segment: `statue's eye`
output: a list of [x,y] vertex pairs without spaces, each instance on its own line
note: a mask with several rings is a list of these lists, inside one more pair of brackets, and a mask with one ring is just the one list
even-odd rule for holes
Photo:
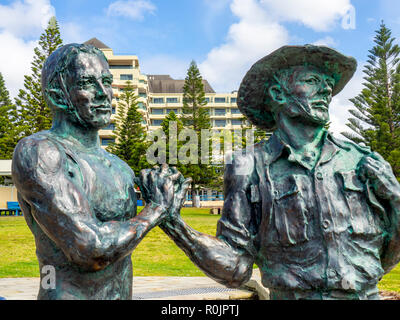
[[314,77],[309,77],[311,78],[306,78],[305,81],[306,83],[311,84],[315,84],[319,82],[319,81],[318,79]]
[[89,88],[93,86],[94,86],[94,81],[90,79],[82,79],[78,81],[78,86],[81,88]]
[[103,84],[107,86],[111,86],[112,84],[112,80],[107,78],[103,79]]

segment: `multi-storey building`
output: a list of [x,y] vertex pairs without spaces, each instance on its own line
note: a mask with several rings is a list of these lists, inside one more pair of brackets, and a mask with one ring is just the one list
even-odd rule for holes
[[141,73],[140,70],[138,57],[134,55],[114,55],[113,50],[96,38],[93,38],[84,43],[86,44],[90,44],[100,49],[105,55],[108,61],[110,70],[113,76],[113,82],[112,86],[113,90],[112,111],[111,122],[108,127],[102,129],[99,133],[101,141],[101,146],[106,147],[113,139],[112,131],[114,130],[116,123],[116,116],[120,95],[126,86],[128,80],[135,91],[136,95],[138,96],[139,110],[142,114],[143,118],[143,125],[147,130],[149,125],[148,110],[148,106],[149,96],[147,76]]
[[[141,73],[140,70],[138,57],[134,55],[114,55],[113,50],[97,39],[93,38],[84,43],[93,45],[102,50],[109,62],[110,70],[113,75],[114,79],[112,86],[114,95],[112,103],[113,109],[113,114],[111,120],[111,124],[99,132],[101,143],[104,148],[112,139],[112,131],[115,127],[115,114],[117,111],[119,98],[128,80],[135,89],[138,96],[139,105],[139,109],[143,116],[143,126],[148,130],[153,130],[159,128],[163,119],[167,116],[170,111],[174,111],[178,116],[182,114],[183,100],[183,92],[184,80],[177,80],[168,75],[146,75]],[[205,107],[209,110],[211,122],[211,126],[213,130],[227,129],[231,130],[240,129],[243,123],[243,116],[239,110],[236,103],[237,95],[237,90],[230,93],[216,93],[206,79],[203,81],[206,99],[208,103]]]

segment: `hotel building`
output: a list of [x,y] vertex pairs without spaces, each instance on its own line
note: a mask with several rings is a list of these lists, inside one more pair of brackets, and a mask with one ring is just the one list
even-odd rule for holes
[[[146,75],[141,73],[138,56],[132,55],[114,55],[113,50],[96,38],[93,38],[84,43],[94,45],[103,52],[108,60],[111,73],[113,74],[114,79],[112,84],[114,96],[112,102],[113,112],[110,125],[99,132],[102,146],[106,147],[113,139],[112,131],[115,127],[115,115],[117,111],[119,98],[128,80],[134,88],[138,97],[139,109],[143,116],[143,126],[148,130],[152,130],[160,128],[161,123],[170,111],[174,111],[178,116],[182,114],[183,100],[183,92],[184,80],[173,79],[170,75]],[[225,129],[233,130],[240,129],[243,123],[243,116],[236,105],[237,91],[226,93],[216,93],[206,79],[203,80],[206,99],[208,103],[204,108],[208,108],[210,116],[212,129],[216,130]]]

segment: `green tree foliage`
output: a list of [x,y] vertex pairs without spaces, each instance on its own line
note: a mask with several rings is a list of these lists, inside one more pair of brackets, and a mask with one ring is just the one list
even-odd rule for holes
[[359,95],[350,100],[356,109],[349,110],[353,117],[349,118],[347,125],[353,131],[352,133],[344,132],[342,134],[349,139],[357,143],[361,142],[371,147],[372,150],[381,154],[391,165],[396,176],[400,179],[400,66],[399,61],[400,47],[394,43],[395,39],[391,36],[391,32],[382,21],[379,29],[376,33],[374,40],[375,45],[369,52],[367,64],[364,68],[365,79],[364,87]]
[[[166,139],[166,162],[171,165],[176,166],[181,173],[184,166],[177,161],[177,153],[180,148],[183,144],[183,142],[178,140],[177,138],[184,127],[182,122],[175,113],[176,112],[171,111],[164,119],[161,124],[161,127],[165,135]],[[172,152],[174,154],[170,154],[170,146],[171,144]],[[176,141],[170,141],[170,137],[171,138]],[[169,132],[173,129],[175,132]],[[175,145],[175,150],[173,149]],[[173,122],[175,125],[173,126]],[[176,131],[175,130],[176,127]]]
[[15,125],[15,106],[11,101],[8,90],[7,90],[4,79],[0,72],[0,159],[11,159],[13,151],[17,142],[16,130]]
[[24,80],[24,89],[20,89],[18,96],[15,100],[17,107],[18,105],[19,121],[19,128],[21,137],[27,136],[39,131],[49,129],[51,126],[51,113],[49,108],[46,104],[41,89],[41,74],[44,62],[50,54],[62,45],[59,28],[56,18],[52,17],[49,21],[47,27],[41,35],[39,42],[39,46],[34,49],[34,57],[31,65],[32,75],[25,75]]
[[193,200],[200,187],[212,187],[217,178],[221,176],[221,173],[218,167],[212,165],[211,157],[212,153],[210,152],[210,156],[208,160],[209,164],[203,163],[205,159],[201,161],[200,156],[201,144],[206,142],[201,139],[201,129],[211,129],[211,123],[209,114],[209,110],[205,107],[207,103],[205,96],[204,86],[202,78],[196,63],[192,61],[187,72],[183,89],[183,104],[181,120],[184,128],[189,128],[195,131],[197,135],[198,144],[197,148],[198,152],[198,164],[188,164],[182,167],[182,174],[186,177],[192,177],[191,191]]
[[151,167],[150,166],[146,159],[146,151],[148,147],[148,142],[146,142],[146,132],[142,125],[143,118],[138,109],[138,97],[135,93],[135,90],[132,86],[130,81],[126,81],[126,86],[121,94],[117,112],[115,130],[113,130],[115,142],[111,143],[106,149],[108,151],[116,155],[127,163],[138,176],[140,170]]
[[[246,134],[247,130],[253,129],[253,136],[254,144],[259,142],[264,139],[268,139],[272,132],[267,132],[251,125],[247,125],[248,121],[247,117],[244,114],[240,119],[242,120],[241,133],[242,134],[237,137],[235,134],[236,129],[233,134],[233,139],[237,139],[240,138],[241,140],[241,149],[245,149],[248,143],[248,138]],[[240,145],[240,143],[236,141],[236,145]]]

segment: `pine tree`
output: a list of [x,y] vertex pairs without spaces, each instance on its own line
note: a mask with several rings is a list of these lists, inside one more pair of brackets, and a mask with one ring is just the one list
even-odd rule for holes
[[[241,148],[244,149],[247,147],[248,143],[250,143],[254,144],[259,142],[264,139],[268,139],[272,132],[267,132],[264,130],[258,128],[251,125],[246,124],[249,123],[248,118],[244,115],[238,119],[242,120],[241,132],[241,136],[235,136],[235,131],[233,134],[233,139],[241,139],[241,143],[239,141],[235,143],[239,145],[241,144]],[[248,130],[253,130],[253,141],[247,141],[250,139],[247,135]]]
[[24,89],[20,89],[18,96],[15,100],[17,107],[18,105],[19,121],[19,126],[21,130],[21,136],[27,136],[39,131],[49,129],[51,126],[51,113],[49,108],[46,104],[41,89],[41,74],[44,62],[50,54],[62,45],[59,28],[56,18],[52,17],[49,21],[47,27],[40,37],[39,46],[34,49],[34,58],[31,67],[32,72],[31,75],[25,75],[24,80]]
[[142,125],[143,118],[138,109],[137,95],[135,95],[135,90],[132,86],[130,81],[127,81],[119,102],[115,128],[113,132],[115,141],[108,146],[106,150],[116,155],[127,163],[138,176],[140,170],[150,167],[150,166],[146,159],[146,151],[148,147],[148,143],[146,141],[146,133]]
[[9,96],[9,93],[5,85],[4,78],[0,72],[0,159],[11,159],[17,140],[15,124],[15,105],[13,105]]
[[356,109],[349,110],[353,117],[348,119],[347,126],[355,133],[350,133],[346,132],[342,133],[347,138],[357,143],[361,142],[371,147],[372,150],[381,154],[391,165],[396,176],[400,179],[400,66],[399,61],[400,47],[394,43],[395,39],[391,36],[391,32],[382,21],[379,29],[376,33],[374,40],[375,44],[369,53],[367,64],[364,68],[365,79],[364,87],[359,95],[350,100]]
[[[182,130],[183,128],[183,124],[174,111],[171,111],[164,119],[161,124],[161,127],[165,135],[166,139],[166,159],[167,163],[173,165],[171,166],[176,166],[181,173],[184,165],[177,163],[177,153],[181,146],[182,146],[183,142],[178,140],[177,138]],[[176,141],[170,141],[170,132],[172,123],[175,123],[176,132],[172,133],[173,139],[176,139]],[[174,143],[176,147],[172,154],[170,154],[170,145]]]
[[[187,72],[183,89],[183,104],[181,120],[183,124],[183,127],[192,129],[196,132],[198,139],[198,145],[197,147],[199,160],[197,164],[188,164],[182,167],[182,174],[186,177],[191,177],[192,179],[191,189],[192,199],[196,199],[197,192],[200,187],[208,187],[212,186],[216,179],[220,174],[217,167],[213,166],[211,163],[211,152],[210,155],[209,164],[203,163],[200,158],[201,143],[205,143],[201,138],[201,129],[211,129],[211,124],[209,112],[205,107],[207,103],[205,96],[204,86],[203,81],[196,63],[192,61]],[[194,201],[193,201],[194,206],[200,205]]]

